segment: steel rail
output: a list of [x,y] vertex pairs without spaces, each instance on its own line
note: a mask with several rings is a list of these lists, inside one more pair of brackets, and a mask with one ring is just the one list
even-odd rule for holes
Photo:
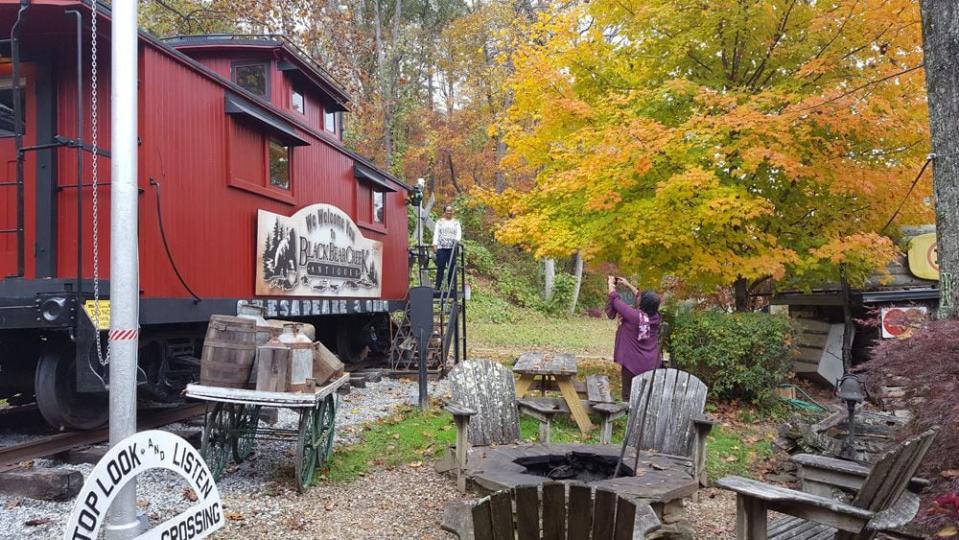
[[[27,460],[45,457],[60,453],[79,446],[89,445],[107,441],[109,437],[109,430],[107,426],[96,430],[88,431],[75,431],[59,433],[49,436],[42,437],[22,443],[4,447],[0,447],[0,472],[18,468],[20,463]],[[156,428],[203,414],[206,406],[204,403],[196,403],[178,407],[164,409],[141,416],[138,421],[138,428],[142,430]]]

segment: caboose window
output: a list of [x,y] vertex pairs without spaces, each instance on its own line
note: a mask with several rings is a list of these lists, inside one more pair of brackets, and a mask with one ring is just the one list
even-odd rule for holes
[[305,102],[303,94],[295,89],[293,89],[291,97],[291,101],[292,109],[300,113],[301,114],[305,114]]
[[247,62],[245,63],[234,63],[232,67],[232,80],[239,86],[254,94],[265,98],[269,98],[269,62]]
[[385,192],[373,190],[372,193],[372,212],[373,222],[380,224],[384,223],[385,199]]
[[324,109],[324,115],[323,126],[326,131],[332,133],[337,133],[335,120],[336,118],[336,113],[331,109]]
[[[12,83],[12,79],[0,79],[0,137],[15,136],[14,121],[14,101]],[[21,114],[21,133],[25,133],[26,129],[26,91],[24,82],[21,78],[20,106]]]
[[290,189],[290,161],[289,157],[290,151],[290,147],[275,139],[270,139],[269,146],[269,161],[270,185],[284,189]]

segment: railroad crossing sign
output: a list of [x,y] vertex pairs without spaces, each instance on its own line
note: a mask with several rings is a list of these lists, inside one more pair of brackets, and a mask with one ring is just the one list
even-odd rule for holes
[[208,466],[194,447],[181,437],[164,431],[152,430],[134,434],[115,445],[96,465],[84,484],[63,533],[63,540],[90,540],[99,538],[99,532],[112,502],[121,489],[138,475],[152,469],[166,469],[177,473],[187,481],[197,498],[197,503],[185,511],[136,537],[145,540],[193,540],[205,538],[225,524],[225,518],[218,490]]

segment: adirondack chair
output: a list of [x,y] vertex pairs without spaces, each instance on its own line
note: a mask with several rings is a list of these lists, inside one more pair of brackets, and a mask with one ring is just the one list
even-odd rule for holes
[[704,383],[692,374],[676,369],[668,368],[649,371],[634,377],[632,384],[627,425],[628,445],[641,450],[650,450],[684,459],[692,476],[705,486],[707,481],[705,469],[705,450],[706,438],[715,422],[703,414],[708,389]]
[[445,409],[453,415],[456,428],[456,438],[454,458],[458,487],[465,492],[465,478],[463,474],[470,447],[512,443],[519,441],[519,413],[526,414],[540,420],[546,429],[540,429],[540,439],[548,443],[548,430],[551,418],[563,411],[549,402],[543,402],[533,399],[516,399],[513,375],[504,365],[492,361],[479,359],[464,361],[455,366],[448,375],[452,398]]
[[458,501],[447,506],[442,519],[441,528],[457,535],[460,540],[553,539],[587,540],[644,539],[646,533],[659,529],[660,521],[648,504],[639,504],[604,489],[594,489],[582,484],[570,483],[568,490],[565,483],[548,483],[541,486],[526,486],[497,492],[474,503]]
[[[851,540],[870,540],[880,532],[895,529],[911,521],[920,507],[918,496],[906,490],[911,486],[922,486],[913,476],[923,457],[931,445],[937,430],[932,429],[884,453],[867,473],[851,502],[847,504],[831,497],[785,488],[735,476],[726,477],[717,481],[717,486],[737,493],[737,539],[757,540],[796,538]],[[832,483],[842,488],[853,488],[855,483],[848,481],[859,474],[855,469],[851,473],[848,464],[834,464],[837,472]],[[767,523],[767,512],[770,510],[791,516]],[[817,475],[814,491],[821,492],[824,476]],[[815,469],[820,470],[831,466],[828,461],[816,460]]]

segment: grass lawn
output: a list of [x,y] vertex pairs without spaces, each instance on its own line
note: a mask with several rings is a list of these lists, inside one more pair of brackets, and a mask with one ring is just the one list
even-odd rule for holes
[[[604,319],[577,317],[550,319],[534,311],[511,308],[511,322],[486,322],[482,320],[469,320],[468,330],[470,357],[486,357],[511,365],[520,353],[530,349],[573,352],[578,357],[579,379],[596,374],[607,375],[613,396],[619,397],[621,383],[619,366],[610,361],[616,326],[614,322]],[[432,408],[424,413],[413,407],[403,407],[393,416],[368,425],[357,444],[336,449],[325,469],[317,474],[320,481],[350,481],[374,468],[388,468],[400,466],[426,466],[456,440],[451,416],[434,403]],[[737,420],[715,426],[707,441],[707,471],[711,480],[730,474],[753,477],[754,466],[772,454],[771,446],[757,423]],[[577,443],[598,444],[599,429],[584,437],[570,418],[560,418],[552,423],[551,440],[557,443]],[[521,417],[521,439],[535,441],[538,434],[538,424],[533,418]],[[620,444],[624,436],[625,418],[614,425],[613,444]],[[739,414],[752,415],[752,411],[743,409]]]
[[610,320],[578,316],[567,318],[553,319],[547,318],[533,311],[529,311],[512,322],[506,323],[483,322],[468,320],[468,342],[471,355],[479,357],[499,351],[506,354],[513,355],[531,349],[571,352],[582,357],[594,357],[611,358],[616,328],[616,323]]
[[360,442],[346,447],[335,448],[326,468],[318,472],[317,479],[329,481],[350,481],[374,468],[388,468],[404,465],[426,466],[442,452],[443,448],[455,442],[455,432],[451,416],[440,408],[434,406],[426,411],[410,406],[403,406],[392,416],[370,424],[362,433]]
[[[318,473],[317,479],[321,481],[351,481],[373,469],[403,466],[427,466],[442,453],[444,448],[455,441],[455,432],[451,415],[435,406],[424,413],[413,407],[403,407],[393,416],[371,424],[363,433],[361,442],[335,450],[326,468]],[[738,424],[727,426],[717,425],[707,439],[707,474],[711,480],[732,474],[750,477],[755,475],[754,466],[772,454],[771,446],[757,427]],[[584,437],[571,419],[560,418],[552,423],[551,440],[555,443],[575,443],[598,444],[598,428]],[[521,439],[535,442],[538,434],[538,422],[531,418],[523,416],[520,425]],[[625,418],[614,425],[612,445],[620,445],[625,435]]]

